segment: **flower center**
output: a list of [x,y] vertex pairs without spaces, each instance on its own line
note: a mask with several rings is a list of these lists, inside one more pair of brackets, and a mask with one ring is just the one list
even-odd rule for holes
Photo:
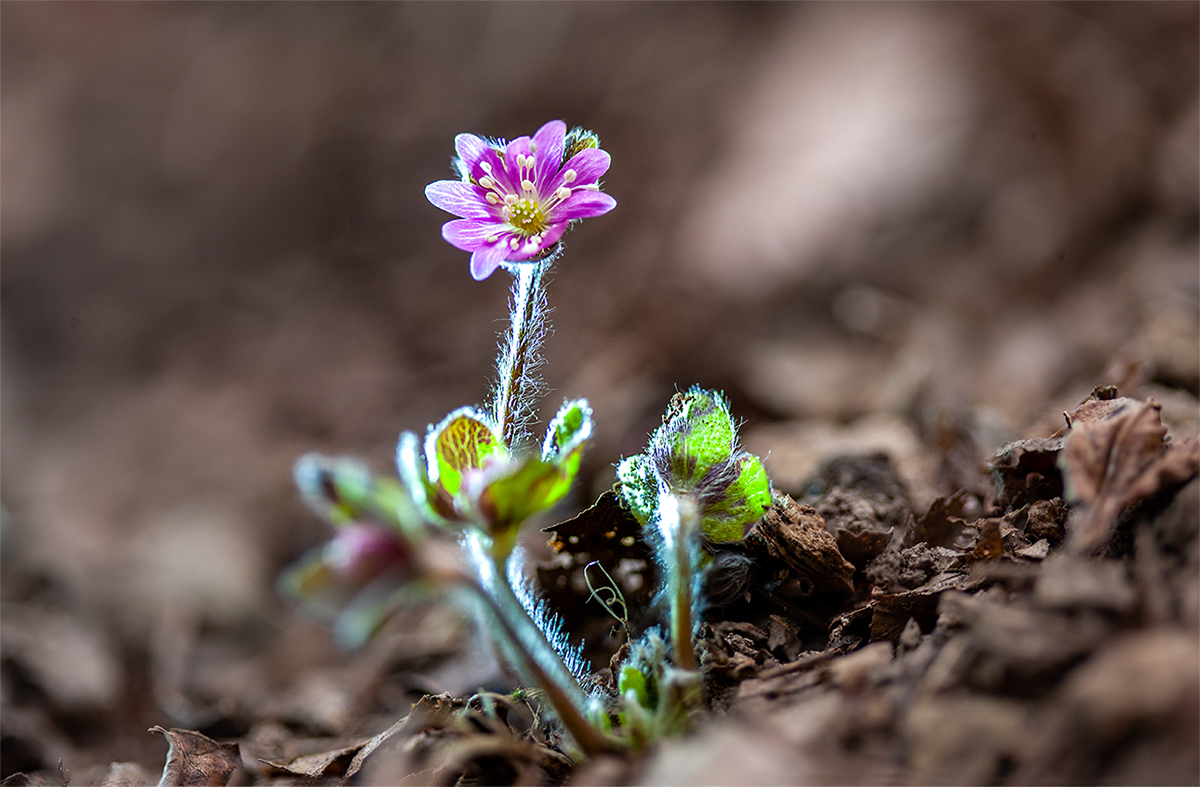
[[526,197],[518,199],[512,204],[506,207],[504,212],[510,224],[526,237],[542,233],[546,228],[546,218],[537,200]]

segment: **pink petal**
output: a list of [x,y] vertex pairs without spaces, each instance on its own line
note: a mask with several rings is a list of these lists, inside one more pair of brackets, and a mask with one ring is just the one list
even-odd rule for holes
[[529,155],[529,144],[532,139],[528,136],[523,136],[510,141],[506,147],[505,154],[505,162],[510,180],[514,185],[514,189],[520,197],[523,193],[520,186],[522,177],[518,167],[517,155]]
[[536,248],[530,249],[523,243],[519,248],[508,255],[507,261],[517,262],[526,261],[538,255],[558,242],[568,227],[568,223],[564,221],[558,223],[550,224],[543,233],[543,238]]
[[575,192],[551,211],[553,222],[570,221],[602,215],[613,209],[616,205],[616,200],[609,195],[598,191],[583,190]]
[[566,130],[566,124],[560,120],[553,120],[546,123],[534,134],[533,141],[536,146],[536,171],[535,184],[545,184],[555,176],[562,164],[562,160]]
[[458,156],[468,170],[473,171],[485,151],[492,148],[481,138],[472,134],[464,133],[456,136],[455,141],[455,146]]
[[[487,174],[494,180],[506,191],[516,193],[520,184],[515,184],[509,174],[505,163],[501,158],[499,152],[494,149],[490,148],[481,156],[480,163],[470,172],[477,181]],[[481,165],[485,161],[491,169],[490,173],[485,172]]]
[[488,245],[486,239],[490,235],[501,233],[506,225],[501,222],[493,220],[489,221],[463,218],[445,223],[442,228],[442,234],[445,240],[455,247],[465,251],[475,251]]
[[500,265],[504,261],[505,251],[507,247],[502,240],[494,244],[490,245],[476,251],[472,255],[470,262],[470,269],[472,277],[478,281],[488,278]]
[[442,180],[429,184],[425,189],[425,195],[432,204],[441,209],[460,217],[470,219],[483,219],[499,217],[499,209],[489,204],[484,197],[484,190],[477,186],[459,181]]
[[[608,170],[612,159],[609,154],[601,149],[591,148],[580,152],[574,156],[563,166],[562,171],[547,184],[544,194],[551,194],[564,184],[570,187],[594,183]],[[567,184],[562,174],[569,169],[575,171],[576,175],[571,183]]]

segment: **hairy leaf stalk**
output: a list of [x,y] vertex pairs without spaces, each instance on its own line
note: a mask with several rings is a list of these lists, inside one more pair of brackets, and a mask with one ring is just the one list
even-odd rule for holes
[[537,372],[542,361],[541,348],[547,333],[546,273],[551,265],[550,260],[534,263],[513,264],[510,268],[514,276],[510,312],[510,326],[498,363],[498,376],[490,409],[505,444],[512,450],[529,439],[528,425],[534,417],[535,403],[543,389],[543,383]]
[[692,541],[699,530],[699,514],[695,503],[688,497],[665,492],[660,495],[659,511],[660,521],[659,525],[667,555],[666,566],[670,591],[671,635],[675,664],[680,670],[695,671],[698,666],[693,644],[693,578]]
[[522,661],[517,670],[542,690],[565,728],[586,755],[591,756],[616,750],[615,742],[591,724],[583,714],[588,702],[587,697],[539,628],[532,622],[504,576],[504,561],[497,561],[495,580],[486,587],[474,583],[470,586],[484,602],[499,630],[510,644],[512,653]]

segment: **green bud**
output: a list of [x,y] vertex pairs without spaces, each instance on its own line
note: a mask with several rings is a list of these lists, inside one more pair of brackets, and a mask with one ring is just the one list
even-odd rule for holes
[[565,165],[573,156],[586,149],[599,147],[599,139],[595,133],[580,127],[576,127],[567,132],[564,142],[564,151],[562,163]]
[[701,389],[697,386],[672,398],[660,427],[652,435],[645,453],[622,460],[617,469],[620,494],[627,507],[644,526],[655,518],[662,491],[695,501],[699,511],[701,533],[712,542],[740,541],[748,528],[759,519],[771,502],[770,483],[760,459],[738,448],[736,428],[727,400],[718,392]]
[[632,692],[636,698],[637,704],[644,708],[649,708],[650,700],[645,678],[641,671],[634,666],[626,664],[620,670],[618,681],[618,694],[624,698],[628,692]]

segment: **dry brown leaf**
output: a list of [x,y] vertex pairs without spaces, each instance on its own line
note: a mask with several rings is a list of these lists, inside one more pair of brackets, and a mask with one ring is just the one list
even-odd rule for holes
[[1164,489],[1186,481],[1200,472],[1200,443],[1193,437],[1180,444],[1166,442],[1167,430],[1160,418],[1161,405],[1151,399],[1144,402],[1113,406],[1099,418],[1092,420],[1075,419],[1059,458],[1071,500],[1079,504],[1068,540],[1069,548],[1078,553],[1092,552],[1107,540],[1120,512],[1132,504]]
[[1016,509],[1039,500],[1059,497],[1062,493],[1062,478],[1056,463],[1063,444],[1063,437],[1050,438],[1030,438],[1007,444],[998,451],[989,463],[997,493],[997,504],[1003,509]]
[[779,495],[772,506],[754,526],[744,540],[744,544],[751,554],[768,556],[780,561],[799,574],[812,580],[817,587],[852,595],[854,566],[845,560],[838,549],[837,542],[825,527],[824,519],[810,506],[798,504],[787,495]]
[[906,547],[925,542],[931,546],[951,546],[954,539],[966,524],[964,517],[967,503],[971,496],[968,490],[960,489],[952,495],[935,499],[926,514],[917,519],[905,535],[902,545]]
[[316,779],[330,774],[333,765],[349,759],[340,783],[344,784],[362,768],[366,758],[380,746],[398,733],[432,727],[443,727],[450,724],[453,712],[462,705],[447,694],[437,695],[427,695],[414,704],[412,712],[378,735],[351,745],[323,752],[300,756],[286,762],[260,760],[271,768],[311,779]]
[[159,783],[160,787],[223,787],[227,784],[234,770],[242,766],[240,751],[238,743],[219,743],[198,732],[180,729],[167,729],[157,725],[148,731],[162,734],[170,742],[166,764]]

